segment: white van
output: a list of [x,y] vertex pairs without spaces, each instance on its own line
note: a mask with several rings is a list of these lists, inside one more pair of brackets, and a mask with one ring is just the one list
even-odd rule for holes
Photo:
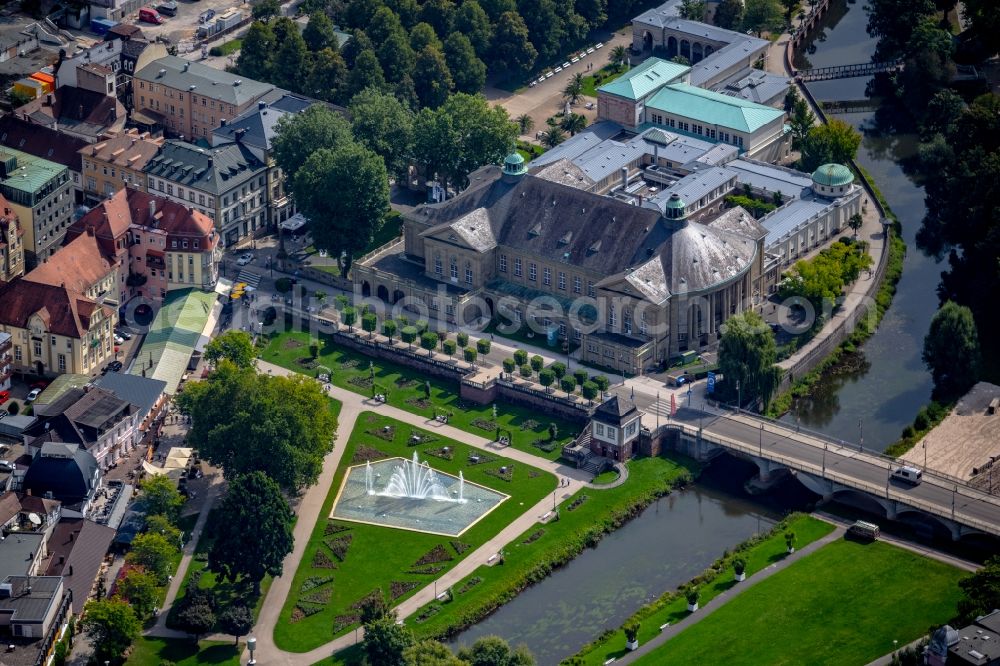
[[892,477],[895,479],[914,486],[920,484],[922,480],[922,471],[916,468],[909,466],[902,466],[892,471]]

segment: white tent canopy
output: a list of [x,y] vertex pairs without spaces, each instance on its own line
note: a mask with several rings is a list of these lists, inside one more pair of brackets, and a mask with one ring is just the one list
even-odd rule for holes
[[297,213],[288,219],[279,223],[280,228],[288,231],[295,232],[304,226],[307,222],[306,218],[301,213]]

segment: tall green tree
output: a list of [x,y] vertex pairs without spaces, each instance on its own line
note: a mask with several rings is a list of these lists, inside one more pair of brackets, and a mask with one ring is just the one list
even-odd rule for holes
[[366,89],[372,88],[382,90],[389,89],[380,63],[374,51],[366,50],[358,54],[353,67],[349,71],[347,86],[348,95],[352,96]]
[[381,0],[350,0],[344,12],[344,19],[347,25],[353,28],[363,28],[369,25],[372,21],[376,13],[384,4]]
[[783,8],[779,0],[745,0],[742,28],[753,32],[759,35],[765,32],[778,32],[784,27]]
[[411,110],[398,100],[396,96],[374,90],[367,90],[358,94],[351,100],[349,108],[351,113],[352,127],[355,138],[370,150],[381,156],[389,173],[398,178],[404,174],[409,163],[413,140],[414,115]]
[[148,572],[142,567],[131,567],[118,581],[116,585],[116,597],[126,601],[132,608],[140,619],[145,619],[151,616],[154,609],[159,602],[159,582],[156,576]]
[[315,482],[322,467],[323,458],[331,449],[336,422],[329,410],[328,400],[317,383],[303,376],[274,377],[238,368],[223,360],[207,380],[191,383],[177,399],[182,411],[191,416],[192,424],[187,439],[205,459],[222,468],[227,479],[261,470],[290,492]]
[[134,537],[126,561],[143,567],[151,574],[155,576],[161,584],[166,582],[173,559],[178,551],[177,545],[168,541],[162,534],[147,532]]
[[420,7],[417,0],[386,0],[386,5],[394,11],[398,16],[403,27],[408,30],[419,20],[419,15]]
[[233,604],[224,609],[218,616],[218,620],[221,630],[227,634],[232,635],[237,646],[239,642],[239,638],[250,633],[254,622],[253,616],[249,609],[244,604]]
[[497,23],[502,15],[507,12],[517,12],[517,7],[516,0],[477,0],[489,17],[492,23]]
[[706,9],[704,0],[682,0],[679,10],[681,18],[697,21],[704,21]]
[[412,76],[416,90],[422,106],[436,108],[440,106],[447,100],[454,85],[453,79],[444,57],[440,50],[432,47],[427,47],[418,54]]
[[419,16],[419,20],[430,25],[438,36],[448,35],[452,31],[455,11],[455,6],[452,0],[425,0],[421,8]]
[[147,516],[154,516],[161,515],[172,521],[176,520],[179,516],[184,500],[177,488],[175,482],[165,475],[151,475],[141,481],[139,485],[144,506]]
[[277,45],[274,34],[269,24],[259,21],[254,21],[243,38],[240,53],[236,62],[236,69],[242,75],[257,80],[265,81],[270,80],[272,61]]
[[492,26],[489,18],[485,11],[476,0],[464,0],[455,12],[454,19],[454,31],[465,35],[472,45],[478,57],[485,60],[488,56],[492,35]]
[[439,50],[443,50],[443,44],[439,36],[433,27],[429,24],[425,22],[420,22],[413,27],[410,32],[410,44],[414,51],[418,53],[429,47],[435,48]]
[[317,11],[310,15],[302,36],[310,52],[316,53],[328,47],[336,51],[339,47],[332,22],[325,12]]
[[571,113],[563,118],[563,119],[559,126],[565,131],[569,132],[571,136],[575,136],[575,134],[584,130],[587,126],[587,121],[585,116],[581,114]]
[[120,599],[88,600],[81,622],[82,628],[90,639],[96,660],[101,663],[108,661],[114,664],[120,664],[124,661],[123,657],[134,640],[138,638],[142,629],[141,623],[132,607]]
[[415,640],[411,631],[408,627],[397,623],[394,613],[364,624],[365,631],[363,647],[369,666],[396,666],[404,663],[404,652],[414,644]]
[[341,257],[341,252],[346,253],[346,259],[342,264],[342,275],[346,278],[354,253],[366,249],[382,225],[389,206],[388,174],[382,158],[365,147],[355,143],[350,143],[336,149],[324,149],[314,152],[296,175],[293,184],[293,193],[300,209],[306,217],[312,221],[312,235],[316,247],[327,250],[330,256]]
[[474,94],[480,92],[485,84],[486,74],[486,65],[477,56],[472,44],[466,36],[458,32],[454,32],[445,40],[444,53],[447,66],[453,77],[456,91]]
[[522,78],[532,69],[539,54],[529,38],[529,31],[523,19],[516,12],[510,11],[502,14],[495,27],[491,51],[492,67],[501,74],[505,74],[515,78]]
[[542,132],[541,139],[543,145],[549,148],[553,148],[566,140],[565,130],[560,125],[553,125],[555,126],[550,126],[548,130]]
[[260,582],[265,575],[278,576],[282,574],[284,558],[293,550],[292,528],[294,516],[277,483],[260,471],[235,477],[217,510],[218,514],[215,527],[215,539],[209,554],[209,567],[231,582],[241,578],[253,583],[258,594]]
[[458,658],[443,644],[435,640],[424,640],[407,647],[403,652],[403,666],[468,666],[468,662]]
[[628,48],[623,45],[614,46],[609,53],[609,62],[614,68],[619,69],[626,67],[629,63],[630,58]]
[[325,48],[315,54],[306,89],[309,95],[326,102],[344,102],[343,98],[346,93],[348,70],[343,58],[340,53],[330,48]]
[[922,358],[932,374],[937,394],[945,398],[958,397],[970,388],[976,381],[980,370],[981,356],[978,334],[972,312],[968,307],[959,305],[952,301],[947,301],[935,315],[931,322],[930,328],[924,340]]
[[383,44],[390,36],[401,33],[406,34],[399,17],[391,8],[383,6],[376,11],[370,23],[364,26],[364,30],[371,40],[374,45],[379,46]]
[[305,42],[298,30],[295,30],[280,44],[274,62],[272,74],[274,81],[280,85],[296,92],[304,92],[304,82],[308,79],[312,64],[309,52]]
[[861,142],[861,134],[848,123],[836,118],[831,118],[827,124],[813,126],[801,141],[801,163],[803,170],[810,172],[822,165],[828,163],[847,164],[854,159]]
[[805,98],[797,97],[793,103],[792,110],[790,114],[789,123],[796,146],[800,146],[801,142],[807,137],[810,131],[815,126],[816,118]]
[[966,625],[974,621],[978,617],[992,613],[995,609],[1000,608],[1000,556],[993,555],[974,573],[959,580],[959,586],[962,590],[963,596],[958,603],[959,622],[958,626]]
[[378,50],[378,57],[386,79],[390,83],[397,83],[405,76],[412,76],[415,63],[415,55],[410,45],[408,37],[401,28],[386,37]]
[[535,666],[535,660],[525,647],[512,648],[507,641],[497,636],[485,636],[474,642],[470,647],[459,650],[457,657],[468,662],[470,666]]
[[925,106],[936,93],[948,86],[955,72],[952,56],[954,49],[952,35],[946,30],[940,28],[935,20],[928,18],[921,22],[915,29],[907,43],[903,69],[897,76],[897,84],[904,104],[909,108],[918,109]]
[[360,29],[355,29],[351,32],[352,38],[342,45],[340,51],[349,69],[353,69],[360,54],[366,51],[370,51],[374,52],[375,46],[370,38],[364,30]]
[[279,0],[261,0],[252,6],[251,14],[253,19],[257,21],[267,21],[281,14],[281,5]]
[[562,92],[562,97],[572,105],[575,105],[583,94],[583,77],[581,73],[577,72],[568,81]]
[[780,379],[780,369],[775,365],[777,352],[773,331],[755,311],[747,311],[727,319],[719,346],[719,369],[725,377],[725,392],[731,399],[739,397],[744,403],[758,399],[767,405]]
[[591,29],[595,29],[604,25],[607,20],[607,0],[575,0],[575,11],[587,21]]
[[276,135],[273,141],[273,151],[277,163],[290,183],[295,175],[311,154],[316,150],[324,148],[337,148],[352,141],[351,126],[343,116],[323,105],[313,105],[301,113],[284,117],[278,121]]
[[1000,5],[992,0],[963,0],[963,8],[964,16],[967,21],[971,22],[973,31],[988,50],[988,55],[996,55],[1000,50],[1000,40],[996,40],[996,35],[1000,34]]
[[870,0],[867,4],[868,14],[867,33],[879,39],[876,54],[877,59],[897,58],[903,54],[913,32],[922,21],[934,15],[936,11],[934,0]]
[[559,54],[565,35],[564,19],[555,0],[518,0],[518,11],[528,29],[530,40],[538,52],[538,56],[544,61],[550,61]]
[[204,358],[211,364],[215,364],[222,359],[227,359],[238,367],[243,368],[255,367],[257,354],[250,334],[240,330],[229,330],[213,338],[206,346],[203,353]]
[[742,0],[722,0],[716,8],[713,20],[714,24],[720,27],[728,29],[739,29],[743,23],[743,18],[744,8]]

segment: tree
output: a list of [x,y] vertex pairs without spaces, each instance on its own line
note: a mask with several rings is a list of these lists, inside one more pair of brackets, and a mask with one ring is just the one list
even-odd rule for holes
[[860,245],[835,242],[811,259],[798,261],[784,276],[779,286],[779,293],[783,299],[796,296],[808,299],[817,311],[824,311],[829,304],[836,304],[842,295],[845,286],[855,281],[863,270],[871,265],[872,258]]
[[550,368],[542,368],[538,373],[539,378],[539,382],[546,390],[554,383],[555,379],[555,375]]
[[532,366],[526,363],[519,366],[519,372],[522,378],[528,379],[532,376],[533,372]]
[[382,6],[377,8],[371,20],[364,27],[366,33],[374,45],[381,45],[393,35],[402,33],[404,37],[408,37],[399,17],[397,13],[387,6]]
[[542,132],[541,140],[544,145],[549,148],[553,148],[563,142],[566,138],[565,131],[560,126],[556,125],[557,126],[552,126],[546,131]]
[[513,354],[513,358],[515,362],[518,366],[523,365],[528,362],[528,356],[527,352],[521,349],[516,349]]
[[369,339],[373,336],[374,332],[378,330],[378,325],[377,316],[373,313],[367,313],[362,316],[362,326],[363,330],[369,333]]
[[[723,334],[719,344],[719,370],[725,377],[725,392],[744,401],[760,399],[767,405],[780,378],[780,371],[775,364],[777,353],[773,331],[755,311],[747,311],[729,318],[724,325]],[[735,388],[738,383],[740,387],[739,391]]]
[[598,386],[593,382],[588,380],[583,383],[581,387],[581,392],[584,398],[588,400],[589,403],[592,403],[594,399],[598,394]]
[[564,376],[559,379],[560,387],[562,390],[568,394],[572,394],[575,390],[577,385],[575,378],[571,376]]
[[20,409],[18,403],[12,401],[7,408],[7,412],[11,415],[17,415]]
[[462,648],[457,655],[460,659],[465,660],[471,666],[534,666],[535,660],[524,646],[514,649],[503,639],[497,636],[486,636],[479,639],[468,648]]
[[856,213],[848,219],[848,226],[852,229],[854,237],[857,238],[857,234],[863,224],[863,219],[860,213]]
[[420,337],[420,344],[421,348],[427,351],[429,358],[438,345],[438,338],[436,334],[426,330]]
[[815,116],[812,112],[807,101],[801,98],[797,98],[793,103],[792,111],[790,115],[789,123],[792,131],[793,139],[798,146],[805,139],[809,132],[815,125],[816,120]]
[[324,456],[331,450],[336,421],[330,411],[327,397],[318,383],[301,375],[279,376],[259,375],[251,370],[239,370],[224,360],[207,381],[190,382],[178,399],[181,410],[192,418],[192,426],[188,433],[188,442],[206,459],[214,465],[221,466],[227,479],[261,470],[290,492],[315,482],[321,469]]
[[142,566],[130,568],[118,581],[116,586],[117,592],[116,596],[129,603],[140,619],[149,618],[159,601],[159,582],[156,576],[146,571]]
[[603,401],[605,395],[608,390],[610,385],[610,381],[607,376],[603,375],[597,375],[592,378],[593,383],[596,385],[601,394],[601,400]]
[[347,82],[347,89],[352,96],[366,89],[386,90],[388,86],[382,68],[374,51],[370,50],[365,50],[358,55],[353,66],[350,70]]
[[586,370],[582,368],[578,368],[573,372],[573,376],[577,384],[581,386],[588,380],[588,374]]
[[312,223],[312,236],[316,247],[327,251],[329,255],[338,257],[343,278],[347,276],[354,255],[368,247],[383,224],[389,205],[388,173],[381,157],[360,144],[347,143],[336,149],[321,149],[314,152],[295,175],[292,188],[298,208]]
[[488,56],[492,34],[492,27],[488,16],[479,3],[475,0],[464,0],[454,14],[454,31],[467,37],[479,58],[484,59]]
[[490,353],[491,349],[491,341],[485,338],[481,338],[476,341],[476,346],[478,353],[485,355]]
[[575,105],[583,94],[583,75],[577,71],[567,83],[562,92],[563,98],[568,101],[571,105]]
[[369,666],[396,666],[403,663],[403,655],[405,650],[413,645],[414,641],[412,633],[409,628],[397,623],[393,613],[364,624],[365,633],[363,641],[363,648]]
[[513,358],[505,358],[502,362],[502,366],[505,373],[510,377],[513,373],[517,366]]
[[262,21],[266,22],[272,18],[280,15],[281,11],[281,6],[279,0],[260,0],[252,6],[252,18],[256,21]]
[[800,6],[800,0],[780,0],[784,11],[784,20],[786,25],[790,25],[792,17],[795,12]]
[[339,49],[333,23],[325,12],[319,11],[310,14],[307,25],[303,31],[302,36],[310,52],[318,52],[328,48],[335,50]]
[[389,83],[397,83],[407,76],[412,76],[415,64],[415,54],[410,45],[408,35],[400,28],[387,36],[385,40],[381,42],[377,52],[379,61],[386,79]]
[[558,56],[565,34],[565,23],[559,7],[554,0],[519,0],[518,5],[518,12],[523,19],[528,31],[532,43],[537,50],[539,58],[543,61],[550,61]]
[[784,27],[783,8],[779,0],[746,0],[742,25],[743,30],[752,31],[759,35],[766,31],[771,32],[779,31]]
[[351,126],[342,116],[324,105],[312,105],[301,113],[288,115],[279,120],[276,129],[276,135],[273,141],[273,152],[277,163],[284,173],[287,181],[291,183],[298,171],[315,150],[337,148],[352,141]]
[[240,52],[236,62],[236,69],[241,75],[258,80],[269,80],[271,73],[271,64],[276,43],[274,34],[269,24],[259,21],[254,21],[248,30],[242,41]]
[[981,358],[978,335],[971,310],[952,301],[947,301],[934,316],[924,342],[922,358],[932,374],[936,392],[942,397],[959,397],[977,381]]
[[94,651],[94,656],[98,662],[109,661],[119,663],[133,641],[139,637],[142,629],[141,623],[134,610],[130,605],[119,599],[89,600],[86,604],[81,624],[84,631],[90,638]]
[[501,76],[505,75],[513,79],[522,79],[533,67],[538,56],[538,52],[529,39],[529,33],[524,21],[519,14],[513,11],[503,12],[495,26],[491,50],[491,65]]
[[437,35],[448,35],[452,30],[455,8],[452,0],[426,0],[421,7],[419,17],[420,21],[430,25],[434,30]]
[[219,615],[218,620],[221,630],[225,633],[234,636],[235,642],[238,645],[240,637],[250,633],[253,626],[253,616],[249,609],[244,604],[236,604],[226,607]]
[[311,64],[308,47],[296,26],[288,31],[287,37],[279,43],[272,70],[272,79],[281,85],[297,92],[303,92],[304,82],[308,80]]
[[706,9],[704,0],[682,0],[679,9],[681,17],[685,19],[702,22],[705,18]]
[[435,640],[424,640],[406,648],[403,652],[403,666],[468,666],[468,662],[454,656],[447,646]]
[[861,136],[859,132],[846,122],[836,118],[831,118],[828,123],[811,127],[801,143],[802,155],[801,161],[803,170],[810,172],[822,165],[827,163],[848,164],[855,156],[861,141]]
[[983,566],[974,573],[961,579],[958,584],[964,594],[958,601],[959,626],[971,623],[978,617],[989,614],[1000,606],[1000,556],[994,555],[987,559]]
[[176,623],[180,629],[193,635],[195,642],[203,635],[213,630],[217,620],[214,610],[208,603],[192,603],[186,604],[177,612]]
[[738,29],[742,26],[744,9],[742,0],[722,0],[716,8],[713,18],[714,24],[725,29]]
[[183,544],[183,532],[177,527],[164,515],[150,515],[146,514],[145,519],[144,532],[153,533],[157,533],[163,536],[168,543],[175,544],[179,549]]
[[415,25],[410,32],[410,40],[411,48],[416,52],[420,52],[429,47],[435,48],[439,50],[443,50],[443,45],[437,33],[431,25],[425,22],[422,22]]
[[305,88],[308,93],[323,101],[332,102],[341,102],[346,92],[348,73],[347,67],[341,55],[330,47],[316,53],[314,59]]
[[386,336],[389,340],[390,344],[392,343],[393,336],[397,333],[398,326],[397,322],[391,319],[388,319],[383,322],[382,330],[382,334]]
[[408,344],[410,349],[412,350],[412,344],[417,338],[418,332],[415,326],[404,326],[401,330],[400,334],[402,341]]
[[443,352],[449,356],[449,358],[453,357],[457,349],[457,343],[453,340],[444,340],[442,343],[442,348]]
[[563,118],[560,127],[564,130],[570,133],[571,136],[575,136],[575,134],[587,128],[587,121],[585,116],[581,114],[571,113]]
[[478,356],[478,353],[476,349],[470,346],[464,347],[464,360],[468,363],[475,364]]
[[131,549],[126,558],[127,562],[144,567],[150,574],[154,575],[161,584],[166,581],[172,564],[172,560],[178,551],[177,545],[168,541],[164,535],[148,532],[135,535],[131,545]]
[[349,331],[353,333],[353,326],[357,321],[357,309],[352,306],[349,306],[344,308],[341,314],[341,321],[349,327]]
[[459,347],[465,347],[469,345],[469,334],[463,331],[459,331],[456,335],[456,340]]
[[950,89],[944,89],[939,91],[928,101],[925,116],[921,126],[921,132],[926,136],[932,136],[936,134],[947,135],[954,132],[962,116],[966,106],[961,96]]
[[539,355],[533,355],[530,359],[530,366],[534,372],[539,372],[544,366],[544,359]]
[[371,39],[364,30],[358,29],[354,29],[351,38],[346,44],[341,45],[341,53],[349,68],[353,69],[360,54],[366,51],[370,51],[374,53],[375,47]]
[[176,520],[179,516],[180,510],[184,503],[184,499],[174,482],[166,476],[156,475],[151,475],[141,481],[139,485],[144,503],[147,516],[162,515],[170,521]]
[[897,57],[902,54],[913,32],[922,21],[935,13],[934,0],[871,0],[868,4],[868,17],[867,30],[869,35],[879,38],[876,54],[876,59],[880,60]]
[[[254,472],[234,478],[226,495],[218,508],[218,518],[215,531],[215,540],[209,553],[209,567],[234,583],[239,577],[251,581],[258,595],[261,581],[265,575],[278,576],[282,574],[284,558],[293,550],[292,528],[294,515],[283,495],[280,486],[261,472]],[[255,536],[251,539],[247,538],[248,533]]]
[[418,54],[412,76],[419,100],[423,106],[434,108],[441,106],[447,99],[454,85],[451,73],[441,51],[429,45]]
[[990,0],[964,0],[962,4],[965,19],[971,23],[974,33],[980,37],[980,41],[989,49],[988,55],[995,55],[999,47],[995,36],[1000,33],[1000,5]]
[[515,120],[521,135],[528,135],[534,127],[534,120],[526,113],[517,117]]
[[203,356],[210,364],[215,365],[220,359],[225,358],[237,366],[243,368],[255,367],[257,354],[253,344],[253,339],[249,333],[239,330],[229,330],[212,339],[205,347]]
[[486,66],[478,56],[470,40],[464,35],[458,32],[454,32],[445,40],[444,51],[447,67],[453,76],[455,89],[458,91],[472,94],[480,92],[484,87],[486,76]]
[[630,59],[629,53],[627,47],[623,45],[617,45],[609,52],[609,61],[612,66],[618,69],[628,66]]

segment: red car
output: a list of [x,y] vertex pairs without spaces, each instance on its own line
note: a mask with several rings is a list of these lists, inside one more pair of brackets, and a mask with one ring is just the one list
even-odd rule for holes
[[10,396],[10,392],[5,390],[4,391],[0,391],[0,405],[4,404],[5,403],[9,400]]

